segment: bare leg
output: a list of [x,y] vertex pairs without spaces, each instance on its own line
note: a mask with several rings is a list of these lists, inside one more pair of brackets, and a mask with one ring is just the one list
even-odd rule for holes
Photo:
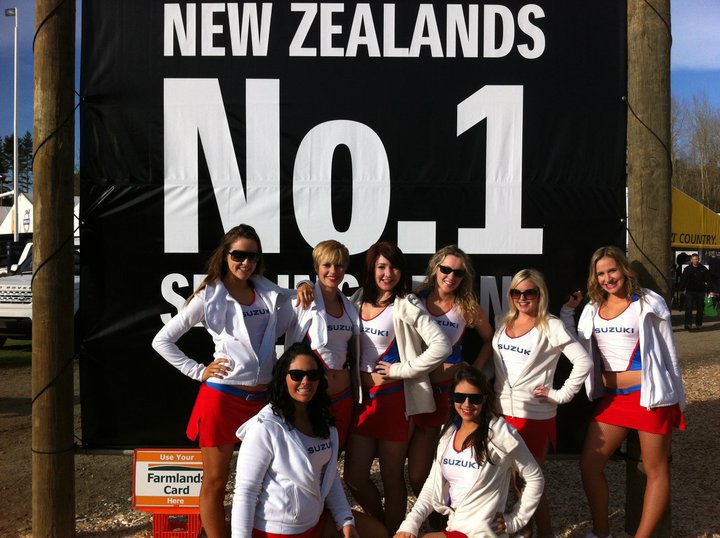
[[353,495],[364,511],[380,521],[384,521],[385,513],[383,509],[381,495],[377,488],[370,478],[370,472],[377,448],[378,441],[373,438],[357,435],[350,435],[346,447],[344,474],[344,481]]
[[608,484],[604,472],[608,460],[621,444],[629,432],[627,428],[591,421],[586,436],[580,463],[583,485],[589,505],[593,522],[593,533],[600,538],[610,535],[608,510],[609,494]]
[[420,493],[421,489],[431,470],[434,455],[438,444],[440,429],[435,427],[421,428],[416,427],[412,435],[408,449],[408,468],[409,480],[413,491],[416,496]]
[[385,526],[391,534],[395,534],[405,516],[407,508],[407,490],[404,473],[404,467],[408,444],[407,441],[400,442],[383,440],[378,440],[378,452],[385,499]]
[[644,498],[642,514],[635,538],[648,538],[652,536],[656,527],[660,520],[669,501],[670,493],[670,476],[669,461],[671,450],[671,434],[664,435],[660,434],[655,434],[639,431],[639,435],[643,464],[647,477],[647,481]]
[[201,486],[199,503],[202,523],[208,538],[225,538],[229,537],[225,515],[224,502],[229,473],[229,467],[233,452],[234,444],[215,447],[200,447],[203,459],[203,480]]
[[[537,529],[538,538],[547,538],[553,536],[551,515],[550,510],[550,505],[545,491],[544,490],[533,518]],[[542,456],[536,460],[539,465],[542,466],[546,459],[548,447],[546,443],[545,451]]]

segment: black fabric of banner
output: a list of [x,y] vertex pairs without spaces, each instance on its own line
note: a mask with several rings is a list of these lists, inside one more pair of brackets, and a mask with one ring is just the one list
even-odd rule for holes
[[[533,252],[511,240],[473,258],[477,274],[490,277],[502,297],[502,279],[525,267],[539,268],[547,278],[555,313],[570,290],[584,289],[589,255],[602,244],[623,245],[625,240],[626,2],[538,0],[544,16],[528,19],[543,36],[542,55],[526,58],[520,51],[541,46],[519,23],[524,2],[499,1],[512,16],[512,49],[501,57],[484,57],[485,48],[500,47],[511,29],[496,15],[494,43],[485,46],[484,3],[478,6],[478,57],[465,57],[460,40],[447,37],[448,4],[431,2],[441,49],[431,49],[432,21],[418,17],[421,4],[369,2],[381,57],[370,57],[368,45],[358,46],[356,57],[320,55],[335,48],[345,54],[359,4],[345,1],[341,12],[327,14],[320,3],[305,38],[299,38],[305,13],[291,10],[291,2],[272,2],[266,55],[259,55],[250,35],[245,55],[233,55],[232,20],[237,9],[239,25],[248,4],[218,4],[224,10],[207,16],[204,3],[165,3],[154,0],[90,0],[83,2],[81,88],[82,267],[80,304],[82,439],[87,448],[188,446],[184,431],[198,386],[153,352],[150,342],[162,325],[161,316],[178,312],[167,297],[189,296],[224,231],[223,213],[236,225],[252,215],[265,248],[269,279],[284,274],[292,287],[295,275],[313,275],[309,241],[332,238],[354,245],[349,273],[361,279],[364,249],[380,239],[403,240],[403,228],[412,240],[427,245],[428,229],[435,233],[431,246],[407,255],[413,275],[422,275],[433,250],[459,241],[459,229],[493,228],[486,221],[486,199],[501,208],[495,222],[522,208],[518,228],[542,230]],[[302,141],[313,131],[320,141],[338,131],[352,140],[332,152],[332,190],[308,184],[323,175],[312,159],[309,173],[301,170]],[[577,451],[589,405],[582,393],[559,413],[560,451]],[[521,194],[517,200],[486,181],[486,161],[493,158],[503,168],[515,157],[521,165]],[[258,179],[250,174],[247,148],[258,142],[261,153],[274,138],[253,128],[277,111],[277,182],[271,177],[275,157],[262,156]],[[484,87],[506,87],[481,102],[489,106],[484,119],[459,134],[459,105]],[[203,328],[194,328],[178,344],[191,357],[208,364],[212,359],[212,342]],[[394,6],[394,47],[411,47],[418,19],[422,26],[419,57],[388,57],[388,6]],[[521,145],[493,147],[486,133],[498,125],[520,129]],[[232,180],[211,170],[226,159],[236,162],[242,181],[216,195],[215,187]],[[225,117],[206,131],[192,123],[211,117],[213,92],[219,87]],[[373,192],[381,169],[371,157],[386,155],[390,187],[387,196]],[[187,175],[186,155],[197,153],[197,191],[179,186]],[[181,54],[190,41],[167,21],[174,12],[181,13],[186,35],[194,35],[194,56]],[[243,209],[232,196],[252,185],[259,188]],[[235,154],[220,158],[212,152],[225,143],[224,122]],[[247,101],[260,100],[269,112],[250,119]],[[316,49],[317,56],[291,55],[294,38],[302,49]],[[204,99],[175,106],[170,101],[193,98],[196,81]],[[273,242],[272,219],[279,216],[278,249],[265,247]],[[390,196],[387,217],[373,204]],[[176,139],[197,137],[189,152]],[[472,4],[461,2],[466,22],[472,18]],[[224,56],[203,54],[203,39],[210,39],[206,52],[223,50]],[[448,57],[449,41],[456,42],[456,58]],[[296,207],[305,192],[313,203]],[[190,133],[177,131],[187,118]],[[195,10],[196,25],[189,24],[189,10]],[[274,107],[272,90],[276,86],[279,103]],[[352,177],[358,165],[366,176]],[[561,367],[556,384],[569,369]]]

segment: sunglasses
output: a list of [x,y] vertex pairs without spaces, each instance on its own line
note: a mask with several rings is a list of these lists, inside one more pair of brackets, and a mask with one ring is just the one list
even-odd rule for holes
[[456,277],[461,278],[465,276],[467,271],[464,269],[453,269],[447,266],[442,265],[438,265],[438,267],[441,273],[447,275],[451,273],[453,273]]
[[321,370],[317,369],[310,370],[292,369],[287,372],[290,377],[293,381],[298,382],[302,381],[304,377],[308,376],[307,377],[310,382],[315,382],[320,380],[322,374]]
[[251,263],[255,264],[259,262],[260,257],[260,253],[247,251],[234,250],[232,251],[228,251],[227,253],[231,258],[235,262],[240,263],[246,260]]
[[531,288],[523,291],[516,289],[510,289],[509,293],[512,299],[518,299],[522,297],[526,299],[535,299],[539,296],[539,292],[536,288]]
[[471,405],[480,405],[484,403],[486,399],[486,395],[475,393],[469,394],[457,392],[453,392],[453,399],[455,403],[460,404],[464,403],[466,399],[469,399]]

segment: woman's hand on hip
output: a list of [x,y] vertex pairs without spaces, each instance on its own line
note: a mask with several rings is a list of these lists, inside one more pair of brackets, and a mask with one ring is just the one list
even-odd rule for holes
[[549,387],[543,386],[539,386],[533,389],[533,397],[538,398],[544,398],[548,397],[550,389]]
[[357,528],[353,525],[345,525],[342,529],[342,534],[343,538],[360,538],[360,536],[356,529]]
[[211,377],[220,379],[224,379],[230,371],[229,365],[230,361],[226,358],[218,358],[208,365],[203,373],[202,380],[203,382],[207,381]]

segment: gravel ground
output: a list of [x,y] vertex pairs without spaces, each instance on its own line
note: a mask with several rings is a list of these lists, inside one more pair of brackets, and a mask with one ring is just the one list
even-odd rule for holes
[[[716,460],[720,445],[718,433],[720,422],[720,362],[717,351],[720,346],[720,321],[709,321],[702,332],[687,333],[683,330],[680,317],[676,315],[675,331],[682,362],[688,404],[686,410],[687,431],[675,433],[673,444],[672,503],[673,537],[720,537],[720,490],[716,485],[720,480],[720,467]],[[30,369],[28,361],[7,363],[0,360],[0,369],[3,381],[0,385],[0,537],[30,537]],[[76,471],[76,536],[88,538],[146,538],[152,536],[150,515],[131,509],[132,456],[107,456],[78,454],[75,459]],[[589,529],[589,515],[581,485],[577,459],[552,459],[544,465],[556,534],[561,537],[582,537]],[[609,466],[607,476],[613,490],[610,509],[613,534],[618,538],[628,536],[622,532],[625,513],[624,505],[625,461],[612,461]],[[77,404],[77,431],[79,436],[79,404]],[[226,503],[229,510],[230,495]]]

